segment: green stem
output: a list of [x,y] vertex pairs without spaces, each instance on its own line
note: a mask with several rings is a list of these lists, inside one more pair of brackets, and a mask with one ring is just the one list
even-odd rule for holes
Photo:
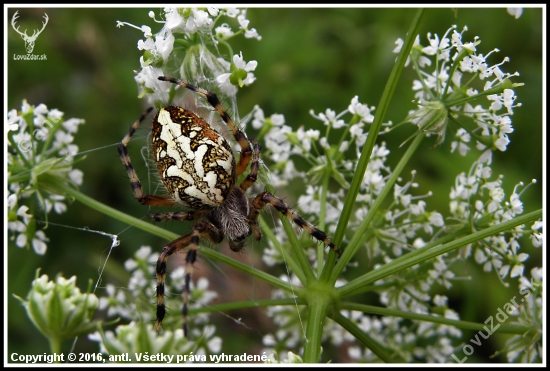
[[[454,232],[440,238],[433,242],[429,243],[422,247],[402,256],[397,258],[392,261],[394,262],[405,261],[414,257],[428,250],[454,240],[459,237],[463,235],[469,230],[468,225]],[[340,290],[349,285],[353,285],[355,289],[347,294],[347,296],[351,296],[370,291],[372,291],[374,286],[370,285],[356,285],[356,280],[360,279],[362,276],[351,281],[340,287]],[[380,290],[381,289],[380,285],[377,286]]]
[[269,240],[270,240],[274,247],[278,250],[291,271],[295,273],[298,278],[302,283],[306,282],[306,278],[295,259],[289,253],[281,244],[273,232],[271,226],[270,228],[261,216],[259,222],[263,235]]
[[[330,168],[324,170],[321,188],[320,210],[319,217],[319,224],[318,228],[324,231],[326,224],[326,208],[328,189],[331,171]],[[317,261],[318,277],[320,277],[322,273],[325,256],[325,247],[322,243],[317,245]],[[328,160],[329,166],[332,166],[331,162],[332,161]]]
[[464,103],[473,101],[479,98],[494,94],[498,94],[502,93],[506,89],[512,89],[516,87],[522,85],[513,83],[508,79],[506,79],[494,87],[477,94],[470,96],[464,97],[451,101],[445,102],[446,106],[450,107],[462,105]]
[[324,324],[327,319],[327,312],[329,305],[328,296],[322,292],[317,293],[309,293],[313,296],[308,301],[308,311],[306,333],[306,341],[304,351],[303,359],[305,363],[316,363],[320,362],[321,348],[322,332]]
[[378,357],[383,361],[387,363],[402,363],[405,361],[403,359],[385,347],[375,340],[362,330],[353,322],[338,312],[336,312],[330,317],[334,320],[350,333],[366,347],[374,353]]
[[[314,275],[313,270],[310,264],[303,248],[299,242],[295,232],[290,222],[286,216],[279,212],[279,219],[281,220],[284,229],[286,233],[295,256],[303,273],[307,281],[302,281],[302,285],[306,286],[310,283],[316,280]],[[268,184],[265,184],[266,190],[274,195],[274,190],[272,186]]]
[[42,146],[42,150],[40,154],[40,157],[44,157],[46,150],[50,148],[56,132],[58,131],[64,121],[64,120],[60,119],[56,121],[55,122],[53,118],[49,117],[50,118],[47,118],[45,122],[48,126],[48,128],[44,127],[39,130],[44,131],[47,133],[47,137],[45,142],[44,142]]
[[348,284],[336,289],[341,298],[346,297],[364,285],[369,285],[376,281],[382,279],[407,268],[434,258],[440,255],[457,249],[487,237],[495,235],[499,233],[511,230],[518,225],[530,223],[535,221],[542,217],[542,208],[524,215],[519,216],[511,220],[507,221],[455,240],[429,250],[425,250],[420,253],[410,257],[411,253],[394,260],[375,270],[370,272],[355,280],[353,284]]
[[[462,49],[459,54],[452,63],[450,73],[449,71],[449,76],[453,77],[456,70],[457,70],[459,66],[461,61],[467,56],[471,55],[474,52],[467,48],[462,48]],[[452,82],[452,78],[449,78],[447,81],[443,91],[441,95],[440,96],[442,100],[443,100],[445,96],[446,96]]]
[[282,299],[275,299],[255,300],[239,302],[233,302],[220,304],[194,308],[189,308],[188,314],[191,315],[202,313],[219,312],[225,312],[231,310],[253,308],[275,306],[287,306],[304,305],[304,301],[299,298],[286,298]]
[[356,252],[363,244],[369,236],[366,232],[370,226],[375,216],[385,200],[392,190],[395,183],[400,176],[405,166],[412,157],[414,153],[425,136],[425,133],[421,133],[416,136],[407,150],[393,171],[390,177],[363,221],[358,228],[332,272],[332,273],[328,282],[335,283],[339,275],[344,269]]
[[[426,314],[421,314],[374,306],[350,302],[344,302],[340,305],[340,309],[344,309],[358,311],[371,314],[383,316],[390,316],[408,319],[428,322],[451,326],[464,329],[477,331],[483,330],[488,324],[457,320]],[[496,332],[521,335],[527,332],[530,328],[529,326],[511,325],[501,325],[493,331]]]
[[59,339],[52,337],[53,338],[48,338],[50,346],[51,352],[53,354],[61,354],[61,342]]
[[[420,27],[421,21],[424,15],[424,9],[419,9],[416,13],[414,17],[397,60],[391,72],[376,111],[375,118],[368,135],[367,140],[362,150],[360,158],[346,198],[342,212],[334,236],[334,244],[341,247],[342,242],[353,210],[354,205],[366,172],[367,166],[379,132],[382,126],[383,120],[387,111],[394,92],[397,86],[398,80],[404,68],[405,63],[409,55]],[[325,267],[333,267],[336,257],[336,253],[329,253]],[[329,276],[333,277],[333,272],[329,272],[329,269],[325,269],[321,277],[322,281],[328,280]],[[338,270],[338,275],[342,270]]]
[[[8,132],[8,139],[11,145],[11,148],[15,149],[18,154],[19,158],[22,160],[28,170],[33,168],[33,164],[31,164],[27,158],[27,157],[21,149],[20,146],[21,141],[17,143],[15,141],[13,137],[15,132],[12,131]],[[30,156],[33,161],[34,161],[34,153]]]

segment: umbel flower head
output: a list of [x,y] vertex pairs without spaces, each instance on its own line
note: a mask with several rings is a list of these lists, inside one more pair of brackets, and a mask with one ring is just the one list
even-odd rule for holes
[[37,270],[36,277],[28,294],[26,300],[15,296],[23,305],[29,317],[33,323],[51,342],[58,343],[89,332],[96,327],[98,322],[92,320],[99,303],[98,298],[89,292],[83,294],[76,285],[76,275],[69,279],[59,276],[53,281],[46,275],[38,276],[40,270]]
[[[444,141],[447,130],[454,124],[456,140],[451,142],[451,152],[457,151],[464,156],[470,148],[468,144],[473,136],[478,150],[487,149],[505,151],[509,142],[508,135],[513,131],[511,117],[514,108],[522,105],[516,102],[515,88],[524,84],[512,83],[510,79],[515,76],[520,76],[517,72],[513,74],[503,72],[500,67],[510,59],[506,57],[499,63],[490,66],[488,60],[500,50],[495,49],[484,55],[476,52],[481,40],[476,37],[472,42],[463,42],[462,37],[467,28],[459,33],[454,25],[441,37],[428,33],[427,37],[429,45],[423,47],[418,36],[407,63],[411,62],[419,78],[412,83],[418,108],[410,112],[405,121],[418,125],[419,131],[438,135],[436,146]],[[403,42],[400,38],[396,43],[398,45],[394,52],[400,51]],[[481,87],[476,83],[480,80],[484,82]]]
[[73,168],[78,150],[78,146],[72,143],[79,126],[85,120],[73,118],[67,120],[63,119],[63,113],[57,109],[48,109],[43,103],[33,107],[24,100],[20,110],[13,109],[8,112],[8,149],[7,153],[8,163],[8,229],[14,242],[17,247],[33,248],[36,253],[41,255],[46,252],[48,239],[43,230],[39,229],[37,221],[42,215],[47,225],[48,213],[53,210],[59,215],[67,210],[64,193],[59,190],[59,185],[77,186],[82,184],[83,172]]
[[101,330],[92,334],[88,338],[100,343],[100,351],[108,356],[131,354],[132,358],[123,360],[123,362],[159,362],[158,359],[149,358],[149,356],[166,355],[178,356],[178,363],[196,363],[210,360],[206,354],[220,353],[221,345],[221,339],[215,335],[215,326],[206,326],[196,341],[190,341],[184,337],[182,329],[172,331],[166,330],[160,335],[153,330],[153,325],[141,321],[132,322],[127,325],[119,325],[114,332]]
[[[249,21],[246,17],[246,10],[234,8],[221,9],[210,7],[202,9],[198,8],[172,8],[166,7],[161,15],[166,20],[157,20],[153,12],[148,13],[156,22],[164,25],[155,35],[149,26],[138,27],[129,23],[117,21],[117,26],[129,25],[143,32],[144,38],[138,42],[138,49],[145,51],[140,59],[141,71],[137,72],[135,78],[141,91],[140,97],[147,96],[150,103],[158,107],[163,106],[173,101],[175,92],[173,86],[159,83],[158,76],[167,76],[176,77],[196,85],[203,85],[211,90],[214,86],[228,99],[234,99],[238,89],[255,81],[253,72],[257,65],[256,61],[245,62],[242,52],[235,54],[227,41],[241,33],[246,38],[261,40],[255,29],[249,27]],[[238,25],[237,31],[233,31],[227,23],[217,25],[219,19],[236,18]],[[220,48],[228,52],[222,54]]]

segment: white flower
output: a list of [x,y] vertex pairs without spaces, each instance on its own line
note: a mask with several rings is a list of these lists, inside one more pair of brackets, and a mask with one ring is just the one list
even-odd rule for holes
[[[252,71],[254,71],[258,65],[257,61],[249,61],[247,64],[244,60],[241,52],[238,56],[236,53],[233,57],[233,63],[236,68],[247,72],[246,78],[242,80],[242,85],[249,85],[253,83],[256,79]],[[230,80],[232,73],[223,73],[216,77],[216,80],[221,89],[230,89],[225,94],[229,94],[234,91],[234,87]]]
[[531,227],[532,233],[530,238],[535,248],[541,247],[543,243],[543,233],[541,232],[536,232],[541,229],[542,229],[543,225],[542,221],[539,220],[534,223]]
[[15,131],[19,130],[19,126],[20,122],[23,118],[19,116],[16,109],[13,109],[8,112],[8,120],[7,118],[8,126],[8,130],[11,131]]
[[399,38],[395,41],[396,47],[391,51],[396,54],[400,52],[404,43],[404,40],[400,38]]
[[39,255],[44,255],[46,251],[47,247],[46,242],[50,241],[49,240],[46,236],[44,232],[41,230],[35,232],[35,238],[32,239],[32,245],[35,252]]
[[254,74],[250,73],[255,70],[258,64],[258,62],[254,60],[247,62],[245,62],[242,56],[242,51],[238,56],[237,54],[233,56],[233,62],[236,67],[244,70],[248,73],[246,78],[243,82],[247,85],[251,84],[255,79]]
[[265,116],[263,111],[257,104],[253,109],[253,114],[252,127],[255,129],[260,129],[263,127],[265,120]]
[[261,40],[262,38],[258,33],[256,29],[254,28],[250,28],[252,29],[246,30],[244,34],[245,38],[254,38],[258,40]]
[[[77,184],[82,184],[83,173],[79,170],[72,168],[73,157],[78,153],[78,146],[72,143],[79,126],[84,120],[74,118],[63,121],[63,112],[55,108],[50,110],[43,103],[33,107],[23,100],[21,114],[32,116],[33,122],[36,126],[31,136],[29,127],[15,109],[8,112],[8,121],[10,125],[17,133],[13,134],[13,142],[9,140],[9,145],[16,144],[23,156],[12,156],[12,152],[8,151],[8,173],[15,174],[27,171],[33,173],[35,169],[41,168],[43,162],[50,161],[47,167],[43,167],[43,172],[55,174],[56,181]],[[35,207],[31,210],[24,202],[36,191],[40,191],[38,208],[46,214],[54,210],[57,214],[64,213],[67,209],[64,195],[57,194],[36,188],[43,173],[40,172],[31,176],[29,180],[18,182],[11,182],[9,186],[10,194],[8,198],[8,204],[11,211],[18,206],[18,210],[15,214],[17,219],[8,222],[8,231],[15,233],[9,238],[19,247],[32,247],[35,252],[41,255],[46,252],[48,239],[43,230],[37,230],[33,223],[32,234],[27,228],[34,219]]]
[[145,66],[134,78],[138,84],[138,85],[148,89],[153,92],[149,97],[150,104],[156,101],[167,102],[169,99],[169,92],[170,90],[168,84],[159,84],[158,76],[164,75],[162,69],[150,66]]
[[512,17],[513,15],[516,19],[520,18],[523,12],[523,8],[515,8],[509,7],[508,9],[507,7],[507,11]]
[[519,214],[523,213],[523,204],[519,198],[519,196],[517,193],[513,193],[510,198],[510,202],[511,206],[512,209],[515,214]]
[[166,20],[165,27],[166,27],[171,30],[174,29],[179,28],[184,22],[184,20],[182,16],[178,13],[177,8],[164,8],[165,16]]
[[319,115],[315,115],[312,109],[309,113],[315,118],[324,122],[324,125],[333,127],[333,128],[337,129],[346,126],[345,122],[342,120],[340,118],[344,112],[343,112],[338,115],[336,115],[335,111],[330,108],[326,109],[325,113],[320,113]]
[[213,23],[212,18],[211,20],[207,12],[193,8],[191,8],[191,15],[185,20],[184,27],[184,31],[190,33],[194,33],[201,28],[205,28],[210,27]]
[[240,14],[240,9],[231,7],[225,9],[225,14],[229,17],[234,18]]
[[451,153],[458,149],[458,151],[462,156],[466,155],[470,148],[466,143],[470,142],[471,138],[470,134],[464,129],[463,128],[459,128],[456,133],[456,138],[459,140],[451,142]]
[[247,29],[248,25],[250,21],[247,19],[246,18],[246,14],[241,14],[237,17],[239,25],[243,29]]
[[82,119],[73,118],[66,120],[65,120],[62,125],[65,130],[69,133],[73,134],[77,132],[78,128],[78,126],[84,123],[86,121]]
[[222,40],[226,40],[230,38],[230,37],[234,35],[234,33],[231,29],[227,24],[224,24],[220,26],[215,28],[215,35],[217,39]]
[[82,185],[83,181],[83,175],[84,175],[82,171],[78,169],[72,169],[69,173],[69,178],[74,184],[78,185]]
[[352,100],[349,106],[348,105],[348,109],[352,114],[356,114],[361,117],[361,121],[363,121],[367,123],[371,123],[374,121],[374,117],[371,113],[371,109],[366,105],[361,103],[359,103],[357,94]]

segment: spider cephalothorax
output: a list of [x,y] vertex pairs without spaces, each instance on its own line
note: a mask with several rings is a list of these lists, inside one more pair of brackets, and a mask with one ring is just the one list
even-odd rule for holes
[[[182,206],[190,211],[162,213],[149,213],[148,216],[156,221],[167,220],[197,220],[191,232],[171,242],[163,248],[156,265],[157,283],[157,305],[155,330],[159,328],[166,313],[164,301],[164,287],[167,259],[171,255],[187,247],[183,313],[183,330],[187,337],[187,308],[190,291],[190,281],[200,239],[207,239],[217,244],[227,239],[232,250],[241,251],[246,238],[253,234],[256,240],[261,240],[261,232],[257,222],[259,211],[269,204],[307,232],[340,255],[340,250],[327,238],[326,234],[303,219],[278,198],[267,192],[249,198],[245,193],[256,181],[259,165],[260,147],[257,143],[249,141],[244,133],[235,125],[214,94],[174,78],[159,77],[159,80],[173,83],[193,91],[206,99],[223,119],[241,148],[239,160],[235,161],[234,154],[228,141],[201,118],[190,111],[178,106],[169,106],[161,108],[153,120],[152,129],[152,140],[153,156],[163,184],[170,196],[157,196],[144,194],[141,184],[128,156],[127,145],[135,131],[152,108],[148,109],[135,123],[119,145],[118,150],[129,177],[134,195],[141,204],[153,206]],[[250,166],[250,172],[238,186],[237,178]]]

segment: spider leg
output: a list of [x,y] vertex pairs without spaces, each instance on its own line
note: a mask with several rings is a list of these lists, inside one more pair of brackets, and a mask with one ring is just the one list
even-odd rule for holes
[[256,209],[253,205],[254,199],[250,198],[249,201],[250,206],[249,209],[248,222],[254,234],[254,238],[258,241],[260,241],[262,237],[261,229],[260,229],[258,221],[259,213],[258,209]]
[[252,206],[259,210],[263,209],[268,204],[272,205],[275,209],[284,215],[299,227],[307,232],[319,241],[321,241],[327,246],[341,256],[341,250],[336,246],[332,242],[327,236],[326,233],[320,230],[305,220],[281,200],[268,192],[264,192],[256,196],[252,201]]
[[177,212],[155,213],[147,213],[147,216],[155,221],[176,220],[181,221],[185,221],[196,220],[202,217],[207,213],[203,210],[198,211],[182,212]]
[[252,156],[252,160],[249,174],[247,176],[240,185],[240,187],[244,192],[254,184],[256,180],[259,169],[259,159],[260,155],[261,147],[256,141],[252,141],[253,149]]
[[118,151],[123,164],[125,167],[130,180],[131,185],[134,195],[139,202],[144,205],[159,206],[175,206],[179,204],[170,197],[150,195],[143,193],[143,189],[140,181],[133,167],[127,150],[127,146],[132,136],[138,128],[147,115],[153,108],[149,107],[132,126],[127,134],[118,146]]
[[156,267],[157,284],[156,295],[157,301],[155,331],[159,329],[166,313],[165,300],[165,288],[166,262],[168,257],[181,250],[188,247],[185,265],[185,284],[183,298],[183,306],[182,311],[184,336],[187,337],[188,333],[187,321],[188,305],[189,296],[191,291],[190,287],[191,277],[193,273],[193,265],[196,260],[199,243],[200,238],[207,238],[216,243],[222,242],[223,237],[219,230],[211,223],[207,221],[200,221],[193,226],[192,232],[171,242],[164,247],[158,259]]
[[240,176],[247,169],[252,154],[252,150],[249,142],[246,136],[234,123],[227,112],[222,106],[216,94],[187,83],[181,80],[175,78],[160,76],[157,80],[170,82],[188,89],[204,97],[217,112],[231,131],[236,140],[239,144],[241,148],[240,158],[236,168],[236,177]]

